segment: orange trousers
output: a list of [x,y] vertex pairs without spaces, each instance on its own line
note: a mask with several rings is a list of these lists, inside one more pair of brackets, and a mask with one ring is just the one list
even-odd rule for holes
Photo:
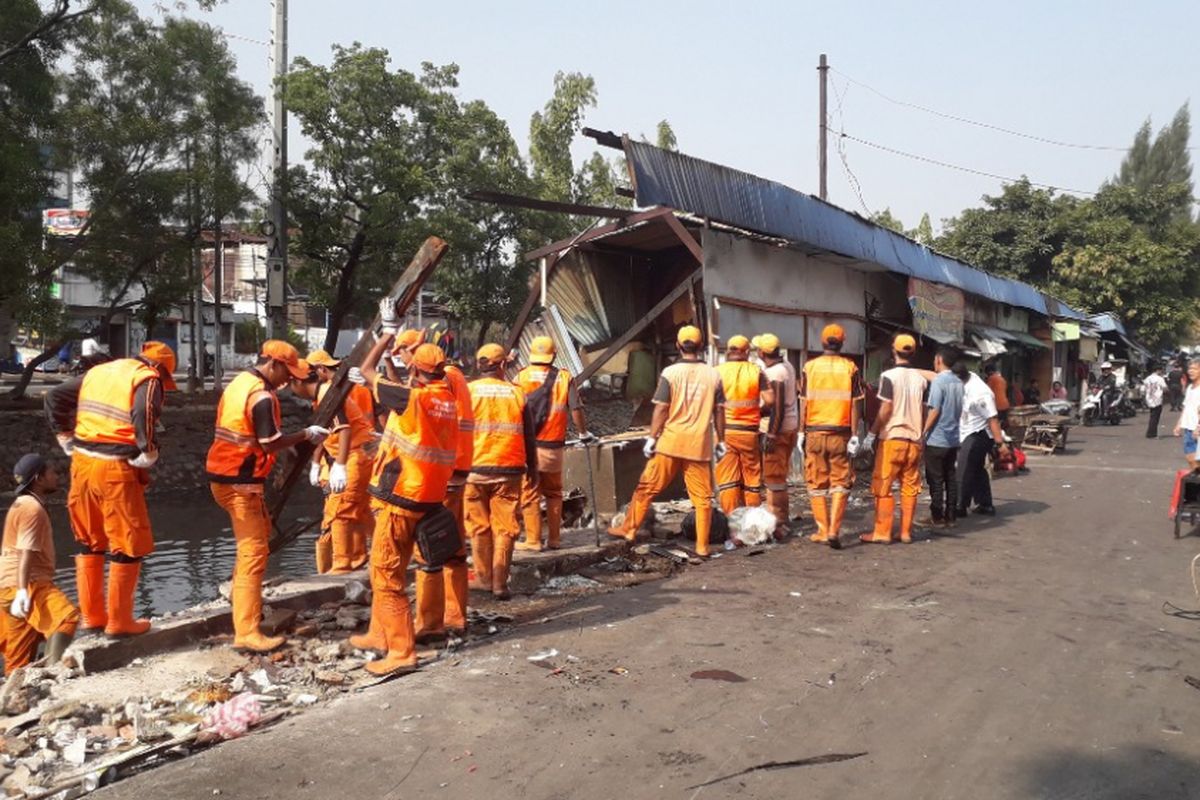
[[522,480],[521,501],[521,508],[525,530],[525,543],[541,547],[542,522],[540,504],[540,499],[544,497],[547,505],[546,514],[548,533],[547,545],[554,549],[560,544],[563,510],[563,481],[562,472],[549,472],[539,471],[539,480],[537,486],[527,477]]
[[373,592],[370,629],[381,634],[389,658],[401,663],[416,664],[413,615],[406,591],[407,569],[415,550],[415,527],[422,517],[421,513],[389,505],[377,513],[370,557],[370,579]]
[[16,587],[0,588],[0,600],[4,642],[5,674],[10,674],[19,667],[27,665],[34,659],[39,643],[56,633],[74,634],[80,618],[79,611],[59,588],[49,581],[31,583],[31,605],[29,615],[23,619],[10,615],[7,610],[16,594]]
[[916,505],[922,487],[921,480],[923,448],[920,443],[897,439],[882,441],[877,454],[872,479],[872,490],[876,505],[874,530],[868,538],[872,541],[885,542],[891,541],[895,502],[892,493],[895,482],[900,482],[901,512],[900,539],[904,542],[910,541]]
[[215,501],[230,516],[233,534],[236,542],[236,556],[232,579],[231,605],[236,640],[257,633],[262,614],[262,583],[268,560],[271,522],[262,492],[236,488],[230,484],[210,483],[210,488]]
[[762,500],[762,457],[757,431],[727,430],[725,434],[725,442],[728,449],[726,454],[716,465],[717,491],[721,508],[727,515],[740,506],[759,506]]
[[789,521],[789,500],[787,484],[792,452],[795,448],[798,437],[798,431],[777,434],[773,445],[763,456],[763,480],[767,495],[767,505],[774,514],[779,525],[786,525]]
[[144,492],[149,480],[149,472],[134,468],[123,459],[101,459],[76,451],[71,459],[71,484],[67,500],[69,517],[76,540],[93,553],[113,552],[140,559],[154,551],[154,542]]
[[478,582],[485,587],[490,586],[494,594],[506,592],[513,551],[520,532],[517,516],[520,497],[521,478],[514,477],[500,482],[484,483],[467,482],[464,495],[464,515],[466,528],[472,547],[474,569]]
[[847,445],[851,434],[825,431],[812,431],[805,436],[805,481],[810,495],[827,494],[834,492],[849,492],[853,485],[854,477]]
[[[342,573],[358,568],[366,561],[366,529],[374,525],[367,491],[373,464],[364,451],[358,450],[352,452],[346,463],[347,475],[347,486],[342,492],[330,493],[326,496],[320,538],[316,547],[329,546],[332,551],[331,571]],[[322,466],[322,483],[327,485],[329,465]]]
[[448,630],[465,631],[467,626],[468,585],[466,540],[463,525],[463,505],[464,483],[451,483],[447,488],[447,495],[443,504],[452,512],[456,520],[462,544],[459,551],[439,570],[430,572],[418,568],[416,574],[416,596],[417,608],[416,631],[418,635],[442,632]]
[[708,555],[708,542],[711,529],[713,485],[710,462],[691,460],[655,453],[647,463],[630,502],[623,529],[628,537],[632,537],[640,527],[654,497],[669,485],[682,469],[686,490],[695,509],[697,544],[696,551],[702,555]]

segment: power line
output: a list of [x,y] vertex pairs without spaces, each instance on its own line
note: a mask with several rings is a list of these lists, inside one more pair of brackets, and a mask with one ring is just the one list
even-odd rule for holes
[[[1073,143],[1019,131],[990,123],[978,121],[958,115],[940,111],[920,104],[894,98],[869,85],[859,81],[831,66],[830,68],[849,82],[862,88],[893,104],[910,108],[939,117],[1041,143],[1062,147],[1087,150],[1122,152],[1128,152],[1132,149],[1128,147]],[[1188,151],[1200,150],[1200,147],[1186,147]]]
[[929,157],[901,150],[853,136],[842,131],[838,132],[840,139],[849,140],[881,151],[946,168],[1013,183],[1023,180],[1036,187],[1091,197],[1096,196],[1097,192],[1069,188],[1031,180],[1026,177],[1017,178],[942,161]]
[[[839,136],[837,143],[837,149],[845,176],[848,184],[855,194],[863,210],[868,217],[874,216],[864,198],[860,182],[849,166],[844,140]],[[831,82],[836,100],[836,111],[839,122],[839,128],[844,128],[843,100],[848,86],[839,92],[836,82]],[[826,128],[830,129],[828,115],[825,121]]]

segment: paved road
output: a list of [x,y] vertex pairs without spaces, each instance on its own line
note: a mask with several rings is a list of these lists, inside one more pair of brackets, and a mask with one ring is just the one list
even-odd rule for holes
[[[1200,798],[1200,693],[1182,679],[1200,673],[1200,623],[1163,615],[1164,599],[1195,609],[1187,567],[1200,539],[1173,540],[1164,512],[1170,477],[1179,458],[1177,440],[1145,441],[1139,422],[1114,429],[1078,430],[1069,455],[1031,459],[1032,473],[996,482],[1000,517],[972,520],[952,536],[906,546],[849,548],[840,553],[799,542],[758,557],[725,557],[667,580],[584,600],[570,617],[526,628],[472,650],[457,664],[440,665],[101,791],[97,798],[273,798],[406,798],[419,796],[565,798],[1089,798]],[[760,764],[859,754],[853,759],[756,771],[696,787]],[[546,648],[558,649],[559,674],[532,664],[526,657]],[[700,670],[728,670],[744,682],[691,678]]]

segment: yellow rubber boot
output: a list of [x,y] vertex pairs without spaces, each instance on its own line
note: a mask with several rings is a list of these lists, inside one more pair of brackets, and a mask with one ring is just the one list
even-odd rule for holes
[[81,615],[79,631],[104,629],[108,622],[105,593],[105,556],[101,554],[81,554],[75,556],[78,598]]
[[515,540],[507,537],[499,537],[499,541],[495,543],[492,560],[491,585],[493,596],[498,599],[509,599],[511,595],[508,586]]
[[489,592],[492,588],[492,569],[494,557],[494,545],[491,533],[472,537],[472,560],[475,577],[475,582],[471,587]]
[[235,649],[260,653],[269,652],[283,645],[285,641],[284,637],[265,636],[259,629],[262,615],[261,576],[238,576],[233,579],[231,599],[235,637],[233,645]]
[[332,567],[329,574],[346,574],[353,571],[353,532],[352,523],[339,520],[333,523],[331,534],[332,542]]
[[901,497],[901,510],[900,541],[903,543],[911,543],[913,522],[919,497]]
[[362,568],[368,563],[368,550],[367,543],[369,534],[373,527],[373,520],[357,522],[352,529],[352,559],[351,566],[354,571]]
[[332,568],[333,561],[332,544],[332,533],[324,533],[315,541],[315,557],[317,574],[327,574]]
[[875,520],[873,532],[869,534],[865,534],[860,537],[863,542],[868,543],[890,544],[895,504],[895,499],[891,495],[884,497],[876,497],[875,502]]
[[371,674],[382,676],[415,671],[417,667],[417,660],[415,652],[413,623],[410,604],[405,594],[393,592],[380,592],[373,609],[373,622],[378,617],[378,628],[382,633],[386,643],[385,656],[381,659],[368,663],[365,668]]
[[831,494],[830,501],[830,510],[828,532],[829,541],[839,541],[841,526],[844,518],[849,496],[849,492],[836,492]]
[[829,538],[829,507],[828,498],[823,495],[812,495],[810,499],[812,512],[817,528],[816,533],[810,535],[810,541],[817,543],[827,543]]

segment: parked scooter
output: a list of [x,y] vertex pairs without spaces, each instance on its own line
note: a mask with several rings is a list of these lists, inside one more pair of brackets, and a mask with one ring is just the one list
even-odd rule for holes
[[1084,426],[1090,426],[1099,422],[1107,422],[1111,425],[1119,425],[1123,417],[1121,405],[1124,400],[1124,390],[1114,386],[1105,387],[1097,385],[1091,388],[1081,404],[1080,413]]

